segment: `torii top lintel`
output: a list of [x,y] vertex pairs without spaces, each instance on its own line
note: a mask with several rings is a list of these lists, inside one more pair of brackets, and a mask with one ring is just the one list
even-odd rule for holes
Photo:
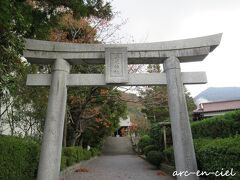
[[201,61],[220,44],[222,33],[213,35],[195,38],[172,41],[159,42],[149,43],[125,44],[83,44],[69,43],[46,41],[36,40],[30,39],[26,39],[25,45],[24,56],[30,63],[39,64],[52,64],[54,60],[58,58],[62,58],[66,60],[71,64],[81,64],[85,63],[90,64],[105,64],[105,48],[123,47],[127,47],[127,52],[128,64],[156,64],[163,63],[163,61],[169,57],[174,56],[178,58],[182,62],[188,62]]

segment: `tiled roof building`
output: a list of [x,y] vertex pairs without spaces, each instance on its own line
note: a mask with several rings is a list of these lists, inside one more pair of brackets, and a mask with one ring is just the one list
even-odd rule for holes
[[235,110],[240,110],[240,100],[229,100],[231,101],[226,101],[208,102],[199,104],[199,108],[193,111],[193,120],[199,120],[204,118],[213,117],[211,116],[221,115],[227,112]]

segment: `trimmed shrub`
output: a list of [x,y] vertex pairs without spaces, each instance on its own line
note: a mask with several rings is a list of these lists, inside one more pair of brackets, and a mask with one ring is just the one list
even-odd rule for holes
[[73,147],[67,147],[63,148],[62,156],[65,156],[66,158],[66,166],[70,166],[74,164],[80,160],[79,155],[81,152],[78,151],[81,151],[77,149],[79,148]]
[[[200,170],[210,172],[231,170],[232,167],[234,173],[236,173],[236,176],[232,177],[227,177],[229,179],[240,179],[240,136],[239,136],[232,138],[216,139],[212,140],[208,139],[209,140],[202,139],[196,140],[195,145],[196,149],[196,153],[198,162],[198,166]],[[218,177],[212,176],[211,179],[218,179],[221,177]],[[223,177],[223,179],[226,178],[226,177]]]
[[153,140],[150,136],[146,135],[145,135],[143,136],[142,136],[138,143],[138,147],[142,152],[143,150],[143,148],[149,145],[153,144],[154,141]]
[[90,150],[84,150],[83,153],[83,158],[82,156],[83,160],[87,160],[90,159],[92,154]]
[[163,143],[164,143],[163,140],[163,134],[161,125],[158,123],[153,123],[151,126],[149,133],[149,136],[155,141],[154,144],[159,146],[160,148]]
[[17,179],[20,180],[30,180],[35,176],[36,176],[37,169],[39,156],[39,145],[35,142],[29,139],[25,139],[17,137],[9,136],[0,136],[0,179],[4,179],[13,180]]
[[91,148],[90,150],[91,154],[92,157],[100,155],[100,151],[99,150],[95,148]]
[[224,138],[228,137],[233,136],[240,133],[240,111],[233,111],[235,112],[231,112],[224,114],[226,115],[212,117],[212,118],[205,119],[201,121],[197,121],[192,123],[191,126],[193,137],[194,139],[201,138],[215,138],[219,137]]
[[62,170],[66,168],[67,166],[67,157],[63,155],[62,154],[61,161],[61,168],[60,169]]
[[66,147],[64,148],[63,149],[61,163],[61,169],[65,169],[64,168],[72,165],[81,161],[82,160],[87,160],[94,156],[95,156],[99,154],[99,151],[97,149],[93,148],[89,150],[84,149],[80,147]]
[[[232,177],[227,177],[227,179],[236,179],[236,180],[240,179],[240,136],[236,136],[234,137],[227,138],[221,139],[195,139],[194,142],[195,149],[198,165],[198,169],[202,171],[211,172],[221,171],[230,170],[233,168],[233,173],[237,173],[236,176]],[[164,155],[168,162],[170,161],[174,162],[174,156],[173,147],[170,147],[165,150],[164,151]],[[221,179],[221,177],[218,177],[212,176],[211,179]],[[225,178],[226,180],[226,177],[222,177],[223,179]]]
[[163,151],[164,156],[166,161],[169,162],[174,162],[174,151],[172,146],[170,147],[169,147],[164,150]]
[[148,152],[154,150],[160,150],[158,149],[160,148],[155,145],[149,145],[145,147],[144,146],[143,151],[145,156],[147,156]]
[[149,151],[147,155],[147,160],[152,164],[158,167],[160,167],[160,165],[162,161],[163,158],[162,153],[161,151]]
[[[17,179],[18,180],[30,180],[37,175],[37,171],[39,159],[40,148],[39,144],[32,140],[28,138],[22,138],[11,136],[0,136],[0,179],[13,180]],[[82,160],[87,160],[94,156],[99,155],[99,150],[92,148],[89,151],[80,147],[65,147],[62,152],[61,165],[61,170],[65,169],[65,168],[81,161]]]

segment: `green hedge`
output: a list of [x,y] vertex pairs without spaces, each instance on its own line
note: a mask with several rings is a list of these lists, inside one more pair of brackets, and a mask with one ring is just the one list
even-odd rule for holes
[[[0,180],[30,180],[37,175],[37,169],[39,160],[39,156],[40,148],[39,144],[30,139],[16,137],[10,136],[0,136]],[[84,149],[80,147],[66,147],[62,149],[61,167],[61,171],[67,167],[77,163],[82,160],[87,160],[94,156],[99,155],[99,150],[92,148],[89,150]]]
[[145,156],[147,156],[148,152],[154,150],[159,150],[158,146],[154,145],[149,145],[145,147],[144,146],[143,151]]
[[145,147],[149,145],[151,145],[155,142],[154,141],[150,136],[146,135],[142,136],[138,143],[138,147],[142,152],[144,148]]
[[[233,168],[233,172],[238,174],[235,175],[237,176],[232,177],[228,177],[226,178],[229,179],[236,179],[236,180],[240,179],[240,136],[236,136],[238,137],[233,137],[221,139],[207,140],[203,139],[195,140],[195,146],[199,169],[204,171],[211,172],[219,171],[224,170],[231,170],[231,168]],[[212,176],[211,179],[220,179],[222,178],[218,177]],[[227,177],[225,177],[222,177],[223,179]]]
[[[236,179],[236,180],[240,179],[240,136],[234,136],[236,137],[232,137],[220,139],[195,139],[194,142],[195,149],[198,165],[198,169],[203,171],[210,172],[214,172],[223,170],[231,170],[231,168],[233,168],[233,172],[238,174],[235,175],[237,176],[231,177],[227,177],[227,179]],[[174,148],[170,147],[165,150],[164,151],[164,155],[168,161],[174,162],[174,158],[173,149]],[[221,177],[218,177],[212,176],[211,179],[221,179]],[[226,180],[226,177],[222,177],[223,179],[225,178]]]
[[169,162],[170,163],[174,162],[174,151],[172,146],[170,147],[169,147],[163,150],[164,158],[165,156],[165,161]]
[[92,148],[89,150],[84,149],[80,147],[64,147],[62,153],[61,166],[61,170],[67,167],[77,163],[83,160],[87,160],[94,156],[99,155],[99,151],[97,149],[93,148]]
[[35,142],[31,140],[16,137],[4,136],[0,136],[0,179],[13,180],[31,180],[36,174],[39,156],[39,145]]
[[163,155],[161,151],[149,151],[146,157],[147,157],[147,160],[152,164],[158,167],[160,167],[160,165],[163,159]]
[[231,112],[224,114],[226,115],[218,116],[217,116],[199,121],[193,122],[191,125],[192,132],[193,136],[194,139],[201,138],[215,138],[219,137],[224,138],[228,137],[233,136],[240,133],[240,111],[233,111],[235,112]]
[[97,156],[99,156],[101,154],[99,150],[96,148],[92,148],[90,149],[91,155],[92,157]]

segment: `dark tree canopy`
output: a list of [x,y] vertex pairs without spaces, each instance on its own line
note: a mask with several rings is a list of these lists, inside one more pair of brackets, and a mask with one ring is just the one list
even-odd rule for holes
[[[106,30],[108,28],[107,24],[113,17],[113,11],[110,3],[102,0],[1,0],[0,3],[0,95],[0,124],[5,123],[9,124],[13,135],[16,133],[14,128],[21,128],[28,136],[31,129],[31,135],[37,135],[32,130],[37,129],[38,135],[42,135],[48,96],[48,88],[42,87],[26,87],[25,83],[27,74],[34,73],[51,73],[50,66],[38,66],[29,64],[21,57],[24,46],[24,38],[79,43],[89,43],[98,42],[97,38],[97,34],[102,29]],[[69,139],[69,145],[93,144],[97,145],[105,135],[110,133],[116,127],[120,116],[123,116],[126,112],[126,103],[119,101],[119,92],[114,88],[86,87],[80,88],[69,88],[66,124],[68,131],[65,139]],[[104,66],[95,66],[81,65],[72,67],[72,73],[99,73],[103,71]],[[96,141],[88,134],[94,134],[99,137]]]

